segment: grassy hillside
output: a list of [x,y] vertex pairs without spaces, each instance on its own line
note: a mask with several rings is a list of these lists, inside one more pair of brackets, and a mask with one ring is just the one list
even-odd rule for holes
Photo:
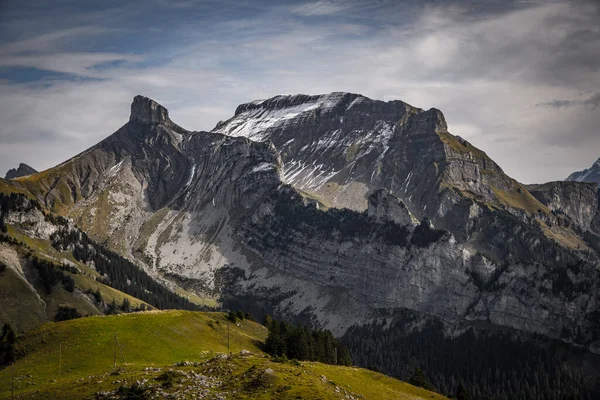
[[[174,394],[183,399],[192,398],[192,394],[215,398],[220,394],[226,398],[271,398],[338,399],[342,398],[393,399],[442,399],[443,397],[374,372],[357,368],[332,366],[308,362],[275,362],[259,349],[259,343],[265,339],[268,331],[263,326],[246,320],[229,326],[231,355],[226,357],[228,324],[224,314],[177,311],[153,311],[141,313],[93,317],[56,323],[48,323],[18,338],[16,348],[23,356],[14,364],[15,398],[74,399],[103,398],[127,398],[133,395],[164,397],[168,394]],[[0,371],[0,398],[10,398],[11,368]],[[113,367],[116,347],[117,369]]]
[[[71,252],[60,252],[53,248],[48,240],[31,238],[12,226],[8,226],[7,236],[24,244],[18,245],[6,243],[0,243],[0,262],[3,266],[0,270],[0,322],[9,323],[16,331],[20,332],[37,327],[42,323],[53,319],[59,306],[76,308],[81,315],[91,315],[102,314],[98,308],[85,293],[92,293],[99,291],[105,304],[110,304],[113,300],[120,306],[124,299],[128,299],[132,307],[137,308],[142,304],[151,310],[152,306],[136,298],[104,284],[98,281],[99,273],[88,266],[75,260]],[[63,272],[74,278],[76,290],[72,293],[65,290],[60,283],[55,285],[49,293],[45,291],[29,261],[32,256],[58,264],[69,264],[78,268],[79,273]]]

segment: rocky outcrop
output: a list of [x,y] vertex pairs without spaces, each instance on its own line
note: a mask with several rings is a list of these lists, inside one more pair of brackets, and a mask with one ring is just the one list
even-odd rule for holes
[[163,124],[171,124],[168,114],[168,110],[153,100],[138,94],[133,100],[131,107],[130,121],[137,121],[143,123],[154,125]]
[[244,136],[256,141],[271,141],[281,154],[284,166],[284,180],[302,190],[318,194],[336,207],[345,207],[361,211],[367,209],[367,198],[371,180],[376,181],[383,177],[383,160],[389,149],[396,124],[418,110],[401,101],[377,102],[356,94],[344,93],[333,93],[328,95],[312,96],[279,96],[266,100],[253,102],[239,106],[234,117],[216,127],[213,131],[232,136]]
[[584,229],[590,229],[592,222],[598,211],[598,184],[569,181],[562,182],[558,181],[537,185],[527,185],[528,190],[543,204],[558,215],[562,214],[566,216],[569,221]]
[[18,167],[19,168],[14,169],[14,168],[9,170],[5,175],[5,179],[12,179],[16,178],[33,174],[37,172],[35,169],[23,163],[20,163]]
[[407,226],[415,225],[417,222],[403,202],[398,198],[392,195],[385,189],[378,189],[369,196],[368,209],[368,215],[374,218],[378,221],[384,221],[388,220],[400,225]]
[[[469,321],[511,328],[573,343],[581,343],[582,338],[592,349],[598,345],[596,339],[599,326],[586,304],[597,301],[598,275],[596,271],[597,258],[586,259],[561,247],[545,236],[540,226],[527,224],[508,212],[482,210],[476,221],[479,243],[460,244],[450,233],[434,228],[428,220],[416,226],[394,222],[382,210],[381,198],[392,201],[384,191],[370,196],[372,207],[365,213],[348,210],[330,209],[325,212],[306,202],[290,186],[282,186],[267,198],[236,232],[242,239],[241,243],[262,260],[237,278],[240,292],[252,290],[254,301],[267,302],[268,297],[280,298],[280,304],[286,304],[285,298],[298,302],[298,292],[304,293],[304,305],[328,327],[341,334],[350,326],[378,314],[377,310],[408,309],[437,317],[451,326]],[[270,291],[261,299],[259,288],[269,287],[272,273],[260,272],[264,269],[290,275],[299,280],[335,290],[338,298],[315,303],[308,299],[302,285],[289,285]],[[360,317],[334,318],[353,304],[362,305]],[[276,306],[275,312],[284,313],[290,310]],[[307,311],[295,309],[296,315]],[[480,250],[472,250],[476,244]]]
[[17,226],[26,236],[31,238],[49,240],[51,235],[59,228],[56,225],[46,220],[45,215],[38,209],[30,205],[28,200],[23,199],[25,204],[23,204],[23,210],[17,211],[9,211],[2,215],[5,224]]

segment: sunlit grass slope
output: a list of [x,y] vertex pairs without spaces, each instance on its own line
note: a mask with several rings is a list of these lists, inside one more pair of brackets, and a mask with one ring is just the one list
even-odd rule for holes
[[[134,387],[140,381],[149,393],[169,394],[181,399],[194,398],[192,394],[216,395],[221,393],[225,398],[338,399],[342,398],[391,399],[440,399],[444,397],[374,372],[354,367],[332,366],[309,362],[275,362],[258,348],[268,333],[263,326],[247,320],[229,325],[231,357],[224,356],[228,349],[228,323],[224,314],[180,311],[154,311],[110,316],[98,316],[44,325],[26,333],[18,339],[17,349],[23,356],[14,364],[15,398],[72,399],[96,398],[99,393],[126,399],[116,391]],[[11,368],[0,371],[0,398],[10,398]],[[114,372],[115,349],[118,373]],[[183,366],[173,365],[182,361],[190,361]]]

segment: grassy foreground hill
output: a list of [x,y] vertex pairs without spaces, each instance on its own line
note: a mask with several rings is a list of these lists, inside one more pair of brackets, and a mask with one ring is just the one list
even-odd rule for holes
[[[11,382],[14,382],[15,399],[126,399],[165,398],[188,399],[196,398],[219,399],[275,398],[286,399],[443,399],[444,397],[372,371],[351,367],[334,366],[311,362],[276,362],[260,350],[260,343],[266,338],[267,330],[261,325],[247,320],[229,325],[224,314],[180,311],[152,311],[139,313],[92,317],[56,323],[48,323],[24,334],[17,340],[16,349],[20,357],[14,366],[0,371],[0,398],[11,398]],[[227,355],[228,347],[228,330],[231,355]]]

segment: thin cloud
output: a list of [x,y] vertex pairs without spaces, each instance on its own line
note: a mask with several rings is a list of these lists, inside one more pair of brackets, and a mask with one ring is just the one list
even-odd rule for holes
[[113,63],[141,61],[142,57],[124,54],[112,53],[79,53],[58,53],[46,54],[24,55],[10,55],[0,58],[0,67],[27,67],[47,71],[70,74],[82,77],[95,78],[103,78],[103,69],[97,67]]
[[317,1],[304,4],[301,6],[293,9],[293,13],[303,16],[321,16],[336,15],[348,10],[355,6],[354,2],[345,1],[337,0],[339,1],[329,0],[321,0]]
[[[188,129],[206,130],[232,115],[238,103],[285,93],[324,93],[334,91],[350,91],[385,100],[400,99],[418,107],[442,109],[453,133],[464,137],[494,158],[511,176],[526,182],[560,179],[572,172],[572,166],[581,163],[580,169],[600,156],[600,140],[594,127],[600,126],[600,117],[582,107],[563,106],[563,112],[557,114],[552,107],[534,106],[548,99],[580,99],[577,94],[600,86],[599,30],[594,26],[597,15],[585,4],[576,7],[567,1],[516,4],[490,0],[471,7],[457,0],[449,6],[422,6],[421,2],[318,1],[309,3],[228,1],[224,10],[217,1],[209,7],[210,19],[190,2],[180,10],[159,2],[148,16],[144,7],[131,7],[124,12],[111,10],[120,26],[128,26],[126,34],[108,32],[84,36],[84,43],[110,39],[115,48],[75,47],[73,36],[57,34],[51,51],[43,52],[43,37],[30,42],[30,54],[11,53],[4,65],[20,65],[98,78],[94,81],[55,81],[40,85],[25,85],[3,81],[0,87],[0,170],[11,168],[44,147],[61,148],[34,165],[40,168],[50,167],[96,143],[127,121],[131,99],[138,92],[154,98],[168,107],[173,120]],[[45,27],[41,21],[38,32],[55,33],[56,26]],[[149,38],[148,26],[167,33]]]
[[80,40],[85,37],[102,35],[115,30],[97,26],[80,26],[47,32],[40,35],[14,41],[0,45],[0,54],[26,54],[30,52],[41,52],[46,53],[62,49],[66,45],[76,40]]
[[586,99],[571,100],[557,99],[548,102],[544,102],[536,104],[537,107],[548,107],[558,109],[563,108],[578,107],[583,106],[588,107],[592,109],[596,109],[600,104],[600,92],[598,92]]

